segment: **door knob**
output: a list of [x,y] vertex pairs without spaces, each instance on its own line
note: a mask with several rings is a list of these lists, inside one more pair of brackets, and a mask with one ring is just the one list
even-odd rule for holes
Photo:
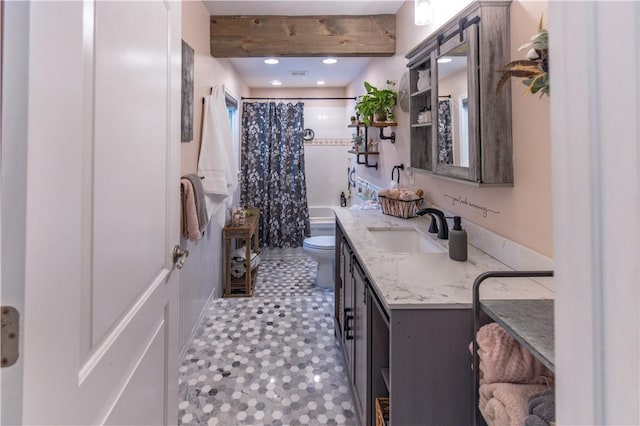
[[173,249],[172,256],[173,254],[173,262],[177,269],[182,269],[189,255],[189,251],[185,249],[181,249],[179,245],[175,245]]

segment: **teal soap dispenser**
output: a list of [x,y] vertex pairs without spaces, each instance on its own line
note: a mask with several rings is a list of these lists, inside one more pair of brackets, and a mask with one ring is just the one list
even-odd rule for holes
[[454,216],[454,225],[452,229],[449,234],[449,257],[454,260],[459,261],[467,261],[467,235],[466,231],[462,229],[461,224],[461,216]]

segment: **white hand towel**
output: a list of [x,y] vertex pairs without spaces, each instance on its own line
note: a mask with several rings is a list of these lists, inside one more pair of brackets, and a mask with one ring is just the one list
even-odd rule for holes
[[215,216],[214,220],[221,226],[224,226],[226,217],[224,205],[231,202],[233,193],[237,187],[237,170],[233,148],[233,140],[226,105],[224,87],[220,85],[213,88],[211,96],[205,97],[202,141],[198,166],[198,174],[203,177],[202,186],[205,193],[210,196],[207,202],[208,206],[211,202],[216,205],[209,210],[210,216]]

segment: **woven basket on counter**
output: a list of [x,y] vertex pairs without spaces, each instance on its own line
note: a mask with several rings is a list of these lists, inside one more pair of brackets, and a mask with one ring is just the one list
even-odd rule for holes
[[375,419],[375,426],[387,426],[389,419],[389,398],[383,397],[379,397],[375,399],[375,410],[376,414]]
[[421,208],[423,201],[423,197],[416,200],[408,201],[394,199],[379,195],[378,196],[382,211],[385,214],[405,219],[415,217],[417,211]]

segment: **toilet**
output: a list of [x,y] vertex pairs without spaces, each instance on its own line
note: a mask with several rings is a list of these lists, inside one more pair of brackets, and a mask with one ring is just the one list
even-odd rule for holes
[[316,260],[318,265],[316,278],[315,282],[316,286],[329,289],[334,287],[334,274],[335,252],[335,236],[316,236],[307,238],[303,242],[303,252]]

